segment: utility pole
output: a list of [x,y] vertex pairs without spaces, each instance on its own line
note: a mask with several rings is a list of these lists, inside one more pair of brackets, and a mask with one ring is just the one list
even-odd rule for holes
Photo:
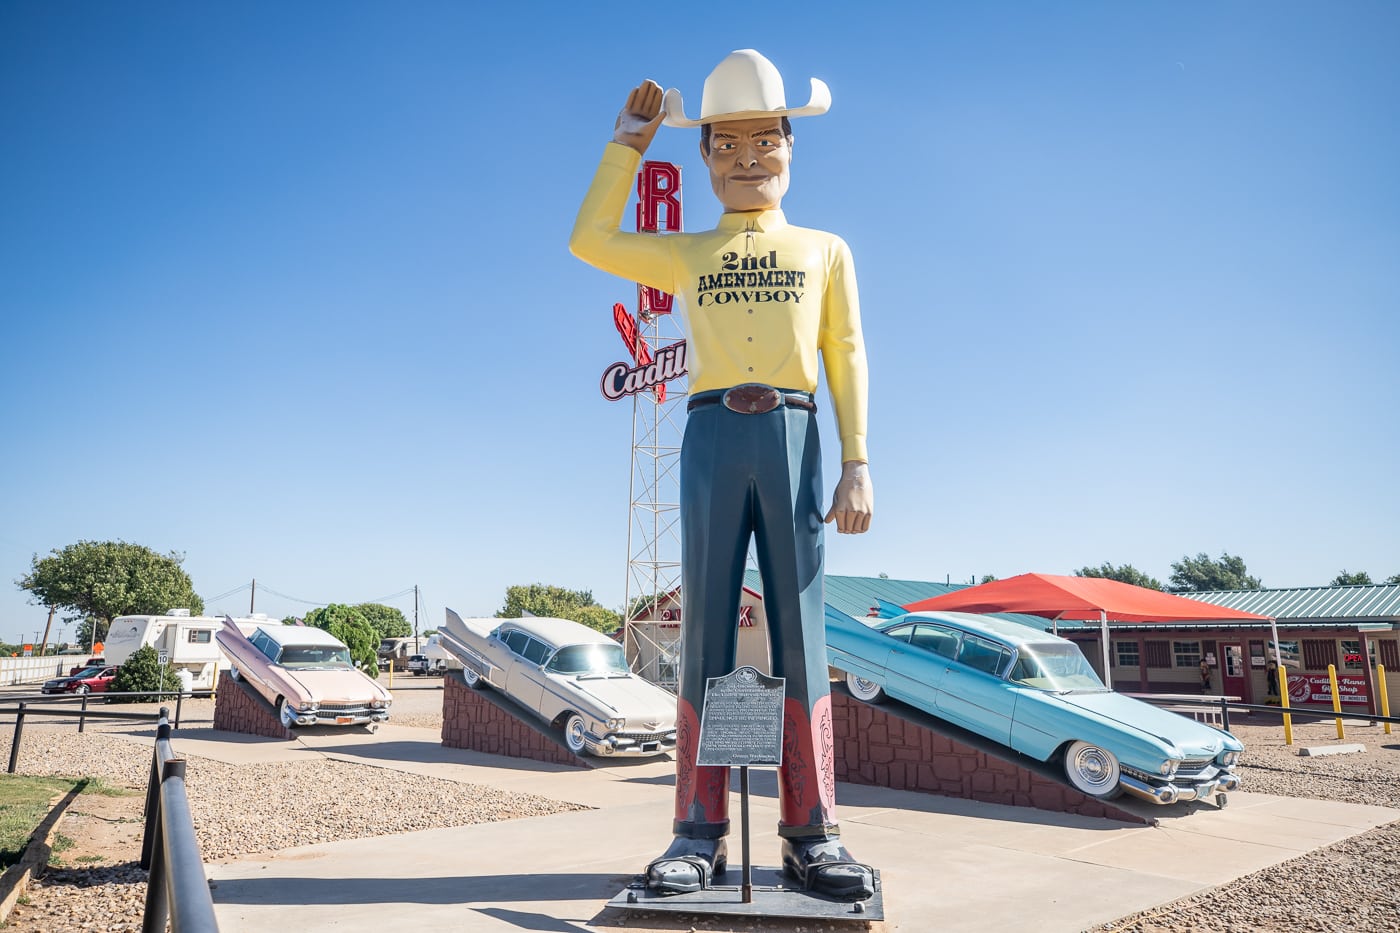
[[415,649],[418,649],[419,631],[419,620],[418,616],[419,600],[419,587],[415,584],[414,591],[414,639]]
[[256,589],[256,579],[253,577],[250,592],[250,602],[249,615],[252,616],[254,612]]
[[[46,645],[48,641],[55,612],[55,606],[50,606],[47,620],[44,631],[43,644]],[[41,656],[45,653],[41,645]]]

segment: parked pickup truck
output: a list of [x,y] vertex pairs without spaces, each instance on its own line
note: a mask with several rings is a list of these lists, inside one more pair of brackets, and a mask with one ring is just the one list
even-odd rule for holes
[[445,659],[434,659],[422,654],[414,654],[409,657],[407,663],[407,670],[415,676],[436,675],[442,675],[446,673],[448,668]]

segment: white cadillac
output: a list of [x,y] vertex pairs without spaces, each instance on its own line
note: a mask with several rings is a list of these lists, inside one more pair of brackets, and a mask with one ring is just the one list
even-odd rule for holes
[[566,746],[576,754],[645,756],[661,754],[676,747],[676,696],[629,671],[622,646],[604,634],[570,620],[540,617],[464,619],[448,608],[444,627],[439,632],[441,645],[461,662],[468,687],[494,687],[552,726],[562,728]]

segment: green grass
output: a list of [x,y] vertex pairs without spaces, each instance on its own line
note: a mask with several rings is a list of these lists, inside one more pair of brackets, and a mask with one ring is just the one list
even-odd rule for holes
[[[53,799],[76,788],[82,793],[91,787],[97,792],[106,792],[101,788],[93,787],[95,782],[88,779],[76,779],[48,776],[0,775],[0,871],[19,860],[32,834],[49,813]],[[54,842],[54,852],[61,851],[60,847],[66,838],[59,835]],[[67,838],[67,848],[72,846],[72,840]]]

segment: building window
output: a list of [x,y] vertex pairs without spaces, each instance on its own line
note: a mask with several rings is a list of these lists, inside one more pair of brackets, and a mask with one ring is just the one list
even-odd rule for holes
[[1146,656],[1146,666],[1150,669],[1167,669],[1171,667],[1171,660],[1170,643],[1166,641],[1150,641],[1144,641],[1143,646]]
[[1304,667],[1309,670],[1324,670],[1330,665],[1335,665],[1337,658],[1337,644],[1334,640],[1304,639],[1302,642]]
[[1380,662],[1388,671],[1400,670],[1400,642],[1393,640],[1380,640],[1372,643],[1378,646]]
[[188,642],[192,643],[207,644],[211,642],[212,630],[204,629],[191,629],[188,635]]
[[1199,641],[1172,641],[1173,663],[1175,667],[1182,668],[1189,667],[1193,668],[1199,666],[1201,659],[1201,646]]
[[1116,665],[1122,667],[1131,667],[1136,668],[1140,666],[1140,650],[1137,641],[1119,641],[1114,643],[1117,658]]
[[1361,652],[1359,640],[1342,640],[1340,644],[1344,669],[1351,670],[1361,670],[1365,668],[1365,661]]

